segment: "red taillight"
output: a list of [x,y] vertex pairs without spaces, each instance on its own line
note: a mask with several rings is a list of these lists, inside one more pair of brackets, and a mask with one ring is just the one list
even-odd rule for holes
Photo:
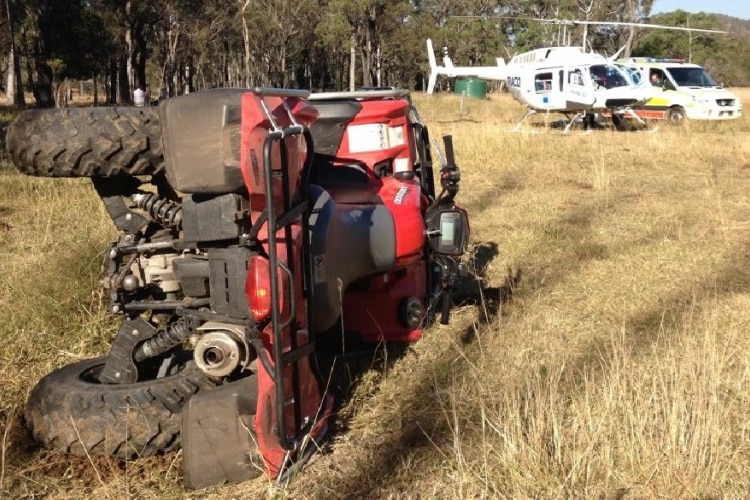
[[[272,304],[270,274],[270,262],[264,257],[256,255],[250,258],[246,283],[245,290],[252,318],[257,322],[266,319],[271,313]],[[279,292],[278,306],[280,315],[284,315],[285,296],[288,289],[288,280],[283,272],[279,268],[277,271],[278,294]]]
[[252,317],[255,321],[259,321],[269,316],[271,311],[271,299],[270,266],[268,260],[262,257],[256,256],[252,256],[249,262],[248,275],[245,289]]

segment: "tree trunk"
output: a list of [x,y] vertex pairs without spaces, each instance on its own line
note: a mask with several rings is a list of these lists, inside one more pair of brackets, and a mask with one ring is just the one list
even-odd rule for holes
[[382,72],[381,49],[381,44],[378,42],[375,55],[375,64],[376,68],[375,75],[375,83],[377,87],[383,86],[382,81]]
[[98,79],[97,75],[94,75],[93,80],[93,106],[98,106]]
[[220,84],[223,87],[228,87],[231,81],[230,72],[230,63],[231,63],[229,42],[225,39],[222,43],[222,49],[223,47],[222,55],[223,59],[222,63],[222,80]]
[[13,105],[15,101],[16,95],[16,75],[14,70],[14,66],[15,60],[13,49],[10,49],[8,56],[8,68],[6,72],[6,103],[9,105]]
[[146,67],[148,56],[148,47],[146,39],[143,32],[143,27],[139,24],[134,28],[133,39],[134,43],[132,63],[131,61],[134,81],[130,81],[134,88],[139,86],[145,90],[148,84],[146,77]]
[[630,26],[628,32],[625,47],[621,55],[621,57],[627,58],[631,55],[633,44],[635,37],[635,27]]
[[20,59],[15,41],[15,17],[11,9],[9,0],[6,0],[6,7],[10,39],[10,48],[8,60],[8,68],[6,84],[6,95],[8,104],[12,104],[19,109],[25,108],[25,100],[23,90],[22,78],[20,68]]
[[192,58],[188,58],[185,65],[184,72],[184,93],[188,94],[194,91],[194,71],[192,62]]
[[49,66],[45,64],[40,64],[36,73],[36,79],[33,86],[34,90],[34,95],[38,106],[43,108],[54,107],[55,103],[52,88],[52,75]]
[[53,25],[48,5],[43,4],[40,10],[38,19],[39,35],[38,45],[34,54],[35,69],[35,76],[33,80],[33,91],[36,102],[39,107],[54,107],[54,99],[52,87],[52,71],[47,62],[49,58],[49,49],[47,46],[47,40]]
[[350,60],[349,75],[349,90],[354,91],[356,87],[356,76],[355,72],[356,68],[356,36],[352,33],[351,40]]
[[129,58],[125,55],[121,55],[118,62],[118,82],[117,89],[119,94],[117,97],[116,102],[120,104],[132,104],[132,100],[128,76],[128,62]]
[[165,90],[166,96],[170,97],[174,97],[177,91],[176,80],[175,76],[177,71],[177,49],[180,35],[178,30],[170,30],[168,34],[168,52],[165,64],[163,80],[162,84],[166,87]]
[[250,3],[250,0],[238,0],[242,5],[240,11],[242,30],[244,53],[244,86],[249,89],[251,85],[250,70],[251,53],[250,42],[250,38],[248,26],[245,17],[245,12]]
[[118,80],[117,76],[118,72],[118,67],[116,59],[112,58],[110,61],[109,69],[109,73],[108,77],[109,81],[107,97],[106,101],[108,105],[117,105],[117,84]]

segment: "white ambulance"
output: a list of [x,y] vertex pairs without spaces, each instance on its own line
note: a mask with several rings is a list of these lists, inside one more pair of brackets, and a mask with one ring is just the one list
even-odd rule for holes
[[647,57],[634,57],[618,60],[620,64],[638,68],[655,88],[656,94],[643,105],[635,109],[637,115],[645,119],[666,119],[673,123],[680,123],[686,118],[693,120],[726,120],[739,118],[742,114],[742,104],[739,98],[719,84],[699,65],[687,63],[679,59],[663,59]]

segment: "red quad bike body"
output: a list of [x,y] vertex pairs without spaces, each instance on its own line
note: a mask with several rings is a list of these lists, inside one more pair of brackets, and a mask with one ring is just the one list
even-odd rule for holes
[[[186,485],[195,488],[227,481],[241,481],[263,472],[284,484],[328,435],[332,401],[315,361],[325,338],[345,335],[365,343],[409,342],[419,339],[436,315],[447,324],[453,286],[463,268],[459,261],[466,248],[469,231],[467,215],[454,201],[460,179],[449,137],[444,138],[446,154],[438,176],[440,192],[436,192],[428,134],[405,90],[390,89],[314,94],[299,90],[257,88],[207,91],[167,100],[158,109],[165,167],[150,172],[152,189],[142,189],[143,177],[123,174],[94,177],[94,185],[122,236],[108,250],[103,283],[112,311],[124,316],[108,356],[86,366],[70,365],[46,376],[31,393],[26,415],[35,438],[48,446],[75,453],[98,453],[129,457],[168,451],[182,442]],[[103,423],[90,405],[55,403],[53,399],[114,400],[140,408],[125,437],[116,437],[124,422]],[[64,428],[64,415],[70,413],[75,433]]]

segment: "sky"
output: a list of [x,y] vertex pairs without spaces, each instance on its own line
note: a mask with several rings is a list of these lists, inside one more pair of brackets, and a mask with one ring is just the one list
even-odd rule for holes
[[702,12],[723,14],[743,19],[750,19],[750,1],[746,0],[655,0],[652,7],[652,14],[667,12],[672,12],[678,9],[689,12]]

